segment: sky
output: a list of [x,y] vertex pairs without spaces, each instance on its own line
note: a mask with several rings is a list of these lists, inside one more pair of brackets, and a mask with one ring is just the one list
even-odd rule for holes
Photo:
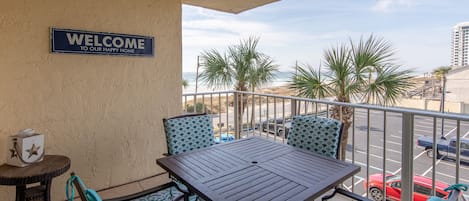
[[458,23],[469,21],[469,0],[299,0],[283,0],[237,14],[226,13],[187,5],[183,6],[182,34],[183,38],[183,72],[196,72],[197,58],[204,50],[216,49],[224,52],[228,46],[238,44],[240,40],[253,36],[260,37],[259,50],[273,58],[281,71],[292,71],[296,63],[318,66],[323,56],[323,51],[342,43],[347,43],[350,39],[356,41],[362,36],[367,37],[371,34],[381,37],[390,43],[396,52],[395,57],[402,68],[412,69],[419,73],[431,72],[431,70],[440,66],[449,65],[451,49],[451,36],[453,27]]

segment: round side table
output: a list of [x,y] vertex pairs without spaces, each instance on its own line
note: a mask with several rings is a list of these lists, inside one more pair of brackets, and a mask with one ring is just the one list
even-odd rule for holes
[[[25,167],[17,167],[4,164],[0,166],[0,185],[12,185],[16,186],[16,201],[35,200],[40,199],[46,201],[50,201],[50,191],[52,179],[66,172],[70,167],[71,160],[67,157],[58,155],[45,155],[42,161]],[[39,183],[41,185],[33,187],[26,188],[26,184]]]

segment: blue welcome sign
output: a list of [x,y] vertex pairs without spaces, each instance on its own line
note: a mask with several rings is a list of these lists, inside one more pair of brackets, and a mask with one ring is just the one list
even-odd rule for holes
[[65,29],[51,28],[51,51],[59,53],[67,53],[90,54],[113,55],[142,56],[154,56],[154,37],[112,33],[96,32],[77,30]]

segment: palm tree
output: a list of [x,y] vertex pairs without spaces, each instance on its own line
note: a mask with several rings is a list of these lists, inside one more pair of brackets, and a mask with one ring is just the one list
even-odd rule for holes
[[[201,57],[201,67],[202,71],[200,75],[201,82],[206,85],[215,88],[225,87],[229,88],[233,88],[238,91],[253,91],[258,87],[273,80],[275,72],[278,72],[278,67],[270,57],[264,54],[257,49],[259,38],[255,37],[249,37],[248,39],[240,41],[238,45],[229,46],[227,51],[223,53],[213,49],[204,51]],[[247,105],[247,96],[239,93],[238,98],[238,106],[238,130],[241,130],[244,110]]]
[[432,74],[434,75],[437,80],[441,81],[452,68],[448,66],[442,66],[440,67],[439,67],[433,70]]
[[188,81],[184,79],[182,81],[182,87],[185,89],[189,86]]
[[[406,70],[400,71],[394,61],[393,57],[394,53],[389,44],[382,39],[372,35],[364,41],[363,36],[357,44],[350,40],[349,44],[335,46],[329,49],[324,52],[324,60],[325,72],[323,76],[310,66],[300,66],[298,70],[299,74],[292,79],[290,87],[296,90],[299,96],[311,98],[319,98],[333,96],[337,102],[351,102],[352,97],[364,103],[386,105],[395,103],[401,94],[413,84],[409,81],[412,78],[410,70]],[[352,122],[353,108],[344,106],[333,106],[331,109],[331,117],[342,121],[344,125],[341,141],[341,148],[340,155],[342,160],[345,160],[346,147],[348,138],[348,131]]]
[[[432,73],[435,78],[439,81],[440,81],[440,86],[444,91],[444,87],[446,86],[446,80],[447,82],[446,76],[448,73],[452,68],[451,67],[443,66],[442,66],[435,69],[434,69]],[[444,92],[443,90],[442,93]],[[441,85],[442,83],[442,87]],[[444,82],[441,82],[442,81]]]
[[[434,69],[432,73],[436,79],[440,81],[440,86],[442,94],[440,104],[440,111],[443,112],[444,112],[444,105],[446,88],[446,84],[447,80],[446,76],[451,69],[452,69],[451,67],[441,66],[440,68]],[[442,83],[442,87],[441,85]]]
[[[436,79],[440,81],[440,88],[442,89],[441,92],[442,94],[440,102],[440,110],[443,114],[444,113],[446,88],[446,83],[447,81],[446,74],[453,68],[449,67],[442,66],[438,68],[433,70],[432,74],[434,75]],[[444,136],[444,119],[442,119],[441,122],[442,126],[441,127],[441,139],[446,139]],[[442,86],[441,87],[441,82],[444,85]]]

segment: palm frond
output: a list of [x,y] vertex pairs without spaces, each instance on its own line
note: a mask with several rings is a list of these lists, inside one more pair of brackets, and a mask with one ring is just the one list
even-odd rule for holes
[[230,62],[228,57],[215,50],[210,50],[202,52],[201,61],[202,59],[201,65],[202,71],[200,75],[201,82],[207,85],[215,88],[228,87],[233,84],[233,76],[232,78],[233,72],[230,66]]
[[452,68],[450,67],[442,66],[438,68],[433,70],[432,74],[434,75],[437,80],[442,80],[442,79]]
[[362,36],[356,45],[350,38],[350,44],[353,63],[355,71],[355,78],[357,82],[364,82],[368,79],[371,79],[371,75],[378,70],[383,67],[391,63],[396,59],[393,58],[394,54],[394,51],[389,43],[382,38],[375,37],[374,35],[370,35],[366,41]]
[[264,56],[259,58],[252,63],[253,66],[250,70],[249,74],[248,83],[252,91],[253,90],[254,92],[254,89],[263,85],[275,79],[275,72],[278,72],[278,65],[274,64],[274,62],[271,58],[267,56]]
[[274,63],[272,59],[260,52],[257,48],[259,37],[250,37],[245,40],[241,40],[239,44],[235,45],[229,46],[227,52],[223,55],[216,50],[204,51],[202,55],[202,68],[201,79],[207,86],[218,87],[223,86],[228,87],[230,86],[237,90],[245,91],[249,88],[255,88],[272,80],[276,71],[278,71],[278,67]]
[[412,77],[412,70],[405,70],[399,71],[398,66],[386,66],[382,68],[377,72],[376,79],[371,82],[367,84],[363,94],[363,100],[368,103],[372,103],[376,104],[385,105],[394,104],[403,93],[409,88],[413,86],[413,82],[411,82]]
[[314,69],[308,65],[303,66],[298,66],[298,74],[293,76],[292,80],[289,85],[290,88],[296,90],[298,96],[312,98],[322,98],[330,95],[331,89],[329,85],[326,81],[326,77],[321,75]]
[[353,85],[351,78],[352,71],[353,69],[351,65],[351,57],[349,48],[344,45],[341,45],[336,47],[328,49],[324,52],[325,66],[328,73],[326,74],[328,78],[331,82],[333,86],[337,96],[346,96],[348,97],[355,87],[350,85]]

